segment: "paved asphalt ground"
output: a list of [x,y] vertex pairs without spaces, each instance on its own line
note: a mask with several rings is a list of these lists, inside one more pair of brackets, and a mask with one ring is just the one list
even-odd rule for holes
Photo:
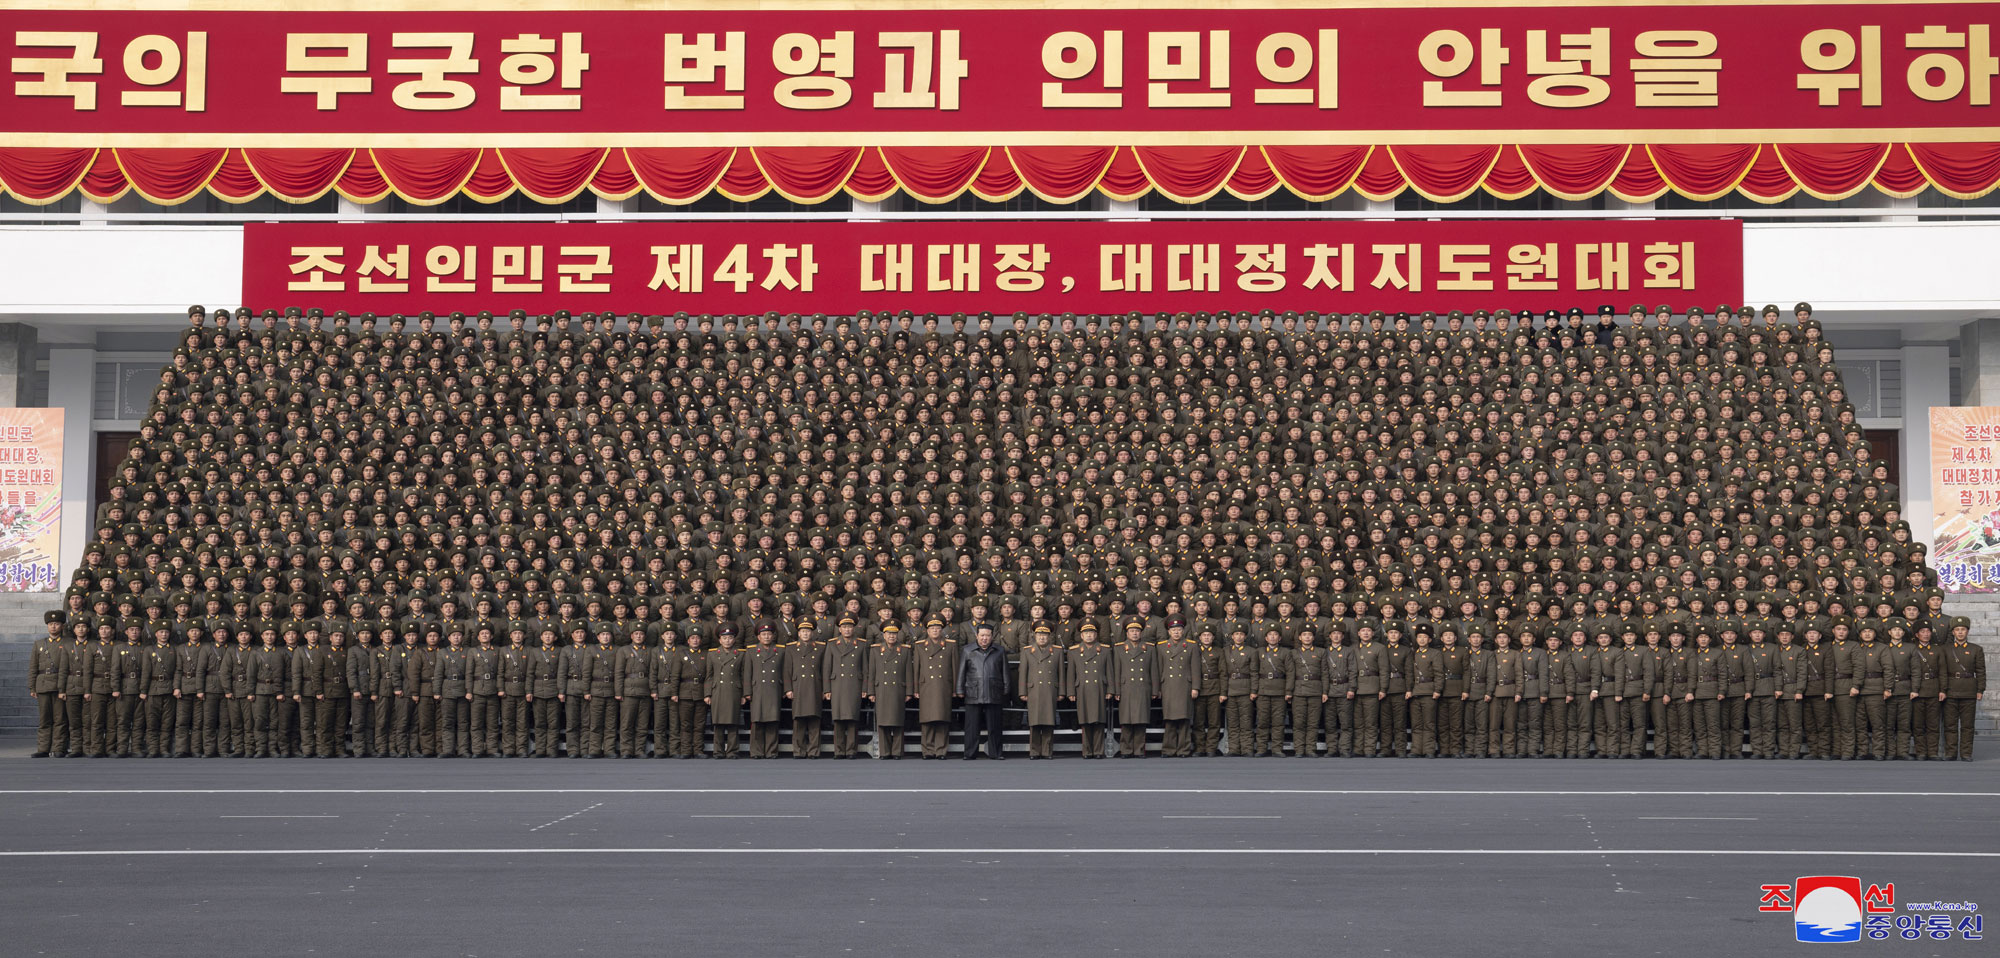
[[1759,914],[1759,886],[1822,873],[1896,885],[1898,899],[1981,902],[1989,941],[1862,942],[1852,951],[1993,955],[2000,936],[2000,756],[1969,764],[1237,759],[948,763],[493,760],[28,760],[18,738],[0,742],[0,955],[772,955],[1620,955],[1734,955],[1797,953],[1788,914]]

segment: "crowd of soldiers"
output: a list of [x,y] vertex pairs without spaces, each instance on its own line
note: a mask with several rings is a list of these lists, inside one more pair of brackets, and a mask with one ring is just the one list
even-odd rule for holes
[[1951,616],[1845,397],[1831,351],[1803,303],[1795,309],[1568,313],[1035,315],[686,316],[364,315],[195,310],[31,664],[42,754],[737,756],[816,755],[901,757],[912,719],[924,758],[948,752],[963,646],[997,642],[1013,661],[1011,697],[1033,758],[1050,758],[1057,728],[1078,730],[1084,755],[1147,756],[1149,727],[1165,727],[1159,754],[1475,756],[1969,758],[1985,658]]
[[[1705,632],[1689,647],[1682,631],[1587,644],[1581,631],[1536,647],[1533,634],[1496,633],[1489,649],[1480,633],[1417,632],[1411,645],[1364,624],[1352,644],[1302,628],[1290,643],[1275,629],[1255,643],[1239,628],[1221,645],[1210,627],[1191,640],[1179,618],[1156,643],[1132,620],[1123,643],[1101,644],[1095,625],[1084,624],[1075,647],[1057,646],[1045,625],[1018,652],[1011,688],[1020,701],[1030,759],[1052,759],[1057,728],[1077,728],[1083,758],[1104,757],[1107,726],[1117,726],[1117,758],[1148,757],[1148,729],[1163,725],[1158,755],[1340,757],[1970,759],[1972,710],[1986,687],[1984,654],[1959,617],[1942,645],[1922,625],[1913,644],[1894,626],[1885,644],[1837,625],[1831,643],[1810,629],[1802,645],[1788,633],[1713,646]],[[444,644],[428,629],[423,644],[338,630],[278,645],[272,629],[253,647],[246,631],[176,645],[171,628],[157,628],[154,643],[67,640],[57,611],[29,663],[37,697],[55,701],[35,754],[104,757],[742,757],[746,725],[750,758],[818,758],[830,743],[833,758],[901,758],[913,716],[924,759],[947,757],[956,697],[965,696],[959,645],[932,619],[924,637],[906,644],[891,624],[870,644],[847,618],[828,642],[806,621],[786,644],[765,624],[747,649],[725,628],[715,649],[703,649],[702,633],[652,647],[640,631],[619,646],[608,631],[561,647],[550,629],[531,647],[517,628],[504,646],[483,626],[470,647],[454,628]],[[995,642],[994,626],[978,625],[974,642]],[[870,751],[859,747],[862,728],[873,730]]]

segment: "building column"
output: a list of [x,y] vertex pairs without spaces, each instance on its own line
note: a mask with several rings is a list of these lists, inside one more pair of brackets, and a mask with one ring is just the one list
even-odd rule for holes
[[1901,367],[1903,383],[1903,414],[1900,439],[1901,456],[1900,481],[1905,520],[1909,523],[1913,538],[1929,547],[1934,544],[1929,412],[1932,407],[1951,406],[1949,347],[1944,345],[1906,345],[1901,348]]
[[33,371],[38,334],[34,326],[18,323],[0,323],[0,406],[15,407],[22,405],[26,394],[26,385]]
[[95,348],[55,347],[49,353],[49,406],[64,410],[63,443],[62,513],[58,575],[59,586],[65,589],[78,565],[94,524],[94,506],[91,501],[95,470],[95,447],[92,427],[95,372]]
[[1960,335],[1962,404],[1966,406],[2000,405],[2000,318],[1980,318],[1962,326]]

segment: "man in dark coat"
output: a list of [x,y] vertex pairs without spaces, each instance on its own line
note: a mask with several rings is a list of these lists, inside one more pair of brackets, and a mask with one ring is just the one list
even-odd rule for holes
[[963,699],[965,719],[963,754],[966,761],[978,757],[981,732],[985,731],[987,756],[995,760],[1003,760],[1000,719],[1002,706],[1011,694],[1012,683],[1004,650],[994,642],[994,629],[983,624],[976,629],[974,642],[965,647],[959,658],[955,693]]

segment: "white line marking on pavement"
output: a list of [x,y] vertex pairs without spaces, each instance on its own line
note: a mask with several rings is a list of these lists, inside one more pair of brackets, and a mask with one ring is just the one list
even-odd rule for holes
[[688,817],[699,819],[810,819],[810,815],[773,814],[769,815],[747,814],[695,814]]
[[339,815],[221,815],[221,819],[338,819]]
[[176,794],[209,795],[266,794],[684,794],[1024,794],[1071,795],[1088,794],[1131,795],[1139,794],[1234,795],[1530,796],[1627,797],[1857,797],[1940,798],[2000,798],[2000,792],[1966,791],[1597,790],[1429,790],[1407,789],[1243,789],[1221,788],[914,788],[825,787],[815,788],[366,788],[125,789],[24,789],[0,790],[0,795],[153,795]]
[[1378,856],[1394,855],[1457,856],[1710,857],[1714,856],[1823,857],[2000,858],[2000,852],[1890,850],[1886,851],[1706,849],[1477,849],[1381,848],[1252,849],[1234,848],[947,848],[936,847],[764,848],[721,847],[527,848],[453,848],[397,849],[343,848],[259,849],[37,850],[0,850],[0,858],[35,857],[236,856],[453,855],[846,855],[1199,855]]
[[529,829],[530,832],[537,831],[568,820],[582,814],[601,806],[604,802],[600,802],[553,821]]
[[1212,819],[1221,820],[1245,819],[1268,820],[1282,819],[1283,816],[1270,815],[1266,816],[1260,815],[1162,815],[1161,819],[1193,819],[1208,820]]
[[1641,816],[1636,820],[1671,821],[1758,821],[1758,818],[1750,817],[1717,817],[1695,816]]

